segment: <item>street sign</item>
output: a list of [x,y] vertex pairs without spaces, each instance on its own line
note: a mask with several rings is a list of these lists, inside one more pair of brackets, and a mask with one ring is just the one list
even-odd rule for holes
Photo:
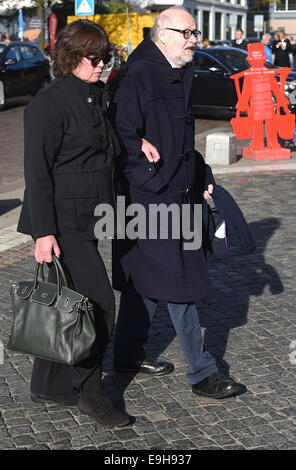
[[25,30],[42,29],[43,25],[43,21],[41,17],[37,16],[35,16],[31,18],[30,19],[26,24]]
[[75,0],[75,15],[78,16],[85,16],[94,15],[94,0]]
[[261,32],[263,32],[264,19],[264,15],[254,15],[254,31]]

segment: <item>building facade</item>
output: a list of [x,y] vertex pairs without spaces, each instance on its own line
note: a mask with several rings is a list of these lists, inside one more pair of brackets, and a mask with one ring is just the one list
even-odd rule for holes
[[234,39],[236,28],[240,28],[246,31],[247,19],[247,0],[206,0],[202,1],[190,0],[134,0],[134,4],[151,11],[159,11],[174,6],[182,6],[190,11],[191,14],[196,18],[197,26],[202,34],[201,39],[217,40]]
[[271,31],[276,31],[279,29],[283,29],[288,36],[296,38],[296,0],[281,0],[277,3],[272,3],[270,7],[270,19],[269,23]]

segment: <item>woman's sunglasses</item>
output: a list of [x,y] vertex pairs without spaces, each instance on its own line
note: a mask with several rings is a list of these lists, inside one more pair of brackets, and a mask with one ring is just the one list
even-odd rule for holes
[[102,60],[104,64],[104,65],[108,63],[109,62],[111,58],[111,54],[109,53],[104,57],[103,58],[99,56],[92,57],[90,56],[86,56],[84,57],[91,61],[91,63],[92,67],[96,68]]

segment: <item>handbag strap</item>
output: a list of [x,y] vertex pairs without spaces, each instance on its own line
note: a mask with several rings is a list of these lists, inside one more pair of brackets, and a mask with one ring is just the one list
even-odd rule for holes
[[60,261],[56,256],[54,253],[52,256],[53,257],[53,261],[58,269],[61,275],[63,283],[65,287],[69,287],[69,286],[66,275]]
[[[53,254],[52,256],[52,260],[54,264],[56,270],[57,284],[57,296],[59,296],[61,292],[61,279],[65,287],[69,287],[65,273],[58,258]],[[37,289],[38,279],[40,267],[41,265],[41,278],[44,283],[44,275],[43,264],[39,263],[37,263],[35,271],[33,289],[35,290]]]

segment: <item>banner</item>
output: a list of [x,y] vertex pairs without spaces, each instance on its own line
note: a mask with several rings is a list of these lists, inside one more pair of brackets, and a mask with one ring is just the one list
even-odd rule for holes
[[24,36],[24,26],[23,13],[21,9],[19,11],[19,15],[18,20],[19,24],[18,37],[20,40],[23,40]]
[[57,22],[57,17],[53,12],[50,16],[49,21],[49,29],[50,43],[51,55],[53,54],[54,42],[55,42],[57,27],[58,20]]

